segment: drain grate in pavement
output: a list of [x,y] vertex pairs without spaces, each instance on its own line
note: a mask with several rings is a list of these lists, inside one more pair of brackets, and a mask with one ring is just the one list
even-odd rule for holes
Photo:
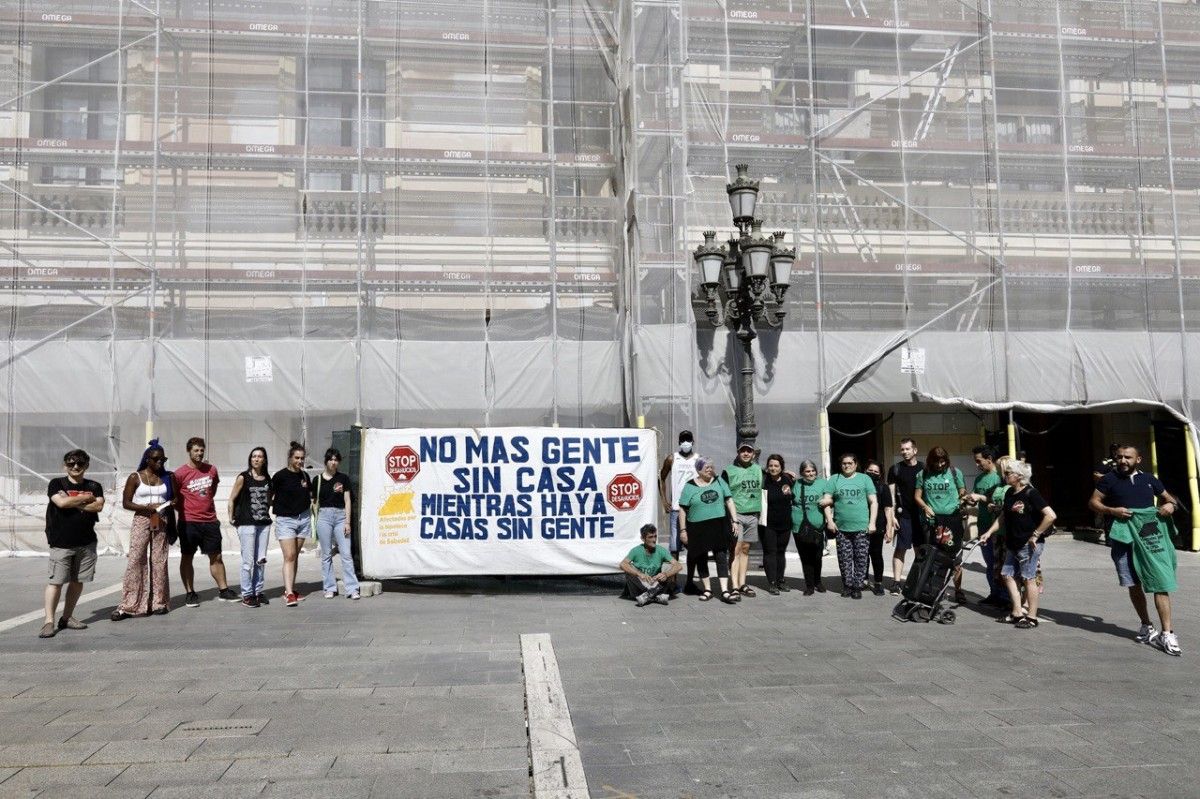
[[181,723],[166,738],[208,738],[250,736],[258,734],[265,726],[268,720],[242,719],[234,720],[205,720]]

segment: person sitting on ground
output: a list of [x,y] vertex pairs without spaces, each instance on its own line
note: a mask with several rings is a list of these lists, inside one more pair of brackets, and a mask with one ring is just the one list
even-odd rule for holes
[[675,592],[676,576],[681,569],[681,564],[673,558],[667,549],[657,544],[657,527],[653,524],[645,524],[641,529],[642,543],[631,550],[618,566],[626,574],[626,590],[640,608],[653,601],[665,605]]
[[[1031,468],[1023,462],[1011,461],[1004,467],[1004,479],[1010,489],[1005,493],[1001,510],[1007,554],[1001,573],[1011,599],[1011,612],[998,621],[1011,623],[1022,629],[1036,628],[1038,624],[1039,591],[1037,585],[1037,575],[1046,535],[1056,519],[1056,514],[1030,482]],[[997,517],[980,539],[985,545],[1000,528],[1001,521]],[[1027,611],[1022,611],[1022,600],[1017,580],[1018,576],[1024,585]]]
[[[1141,455],[1135,446],[1119,446],[1114,470],[1104,475],[1097,484],[1089,504],[1092,511],[1112,518],[1108,542],[1121,586],[1128,589],[1131,602],[1139,616],[1141,624],[1135,640],[1160,648],[1169,655],[1180,656],[1181,650],[1172,623],[1170,592],[1176,588],[1175,570],[1176,560],[1174,547],[1170,540],[1169,518],[1177,509],[1177,501],[1165,488],[1158,478],[1140,471]],[[1148,613],[1145,591],[1152,592],[1162,627],[1161,632],[1155,630]],[[1160,503],[1155,507],[1155,497]]]

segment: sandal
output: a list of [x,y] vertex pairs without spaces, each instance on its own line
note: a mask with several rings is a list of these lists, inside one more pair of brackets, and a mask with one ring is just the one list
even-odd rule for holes
[[1011,613],[1004,616],[996,618],[995,621],[999,623],[1012,624],[1014,625],[1018,623],[1027,616],[1023,615],[1019,616],[1013,616]]
[[734,604],[737,600],[737,596],[732,592],[727,590],[721,592],[720,597],[721,601],[727,604]]
[[1036,617],[1024,616],[1014,624],[1016,627],[1022,629],[1028,629],[1037,628],[1039,625],[1039,621]]
[[742,595],[749,597],[756,597],[756,591],[749,585],[747,584],[742,586],[738,589]]
[[706,589],[700,593],[698,597],[699,601],[710,601],[713,597],[713,593],[709,590]]

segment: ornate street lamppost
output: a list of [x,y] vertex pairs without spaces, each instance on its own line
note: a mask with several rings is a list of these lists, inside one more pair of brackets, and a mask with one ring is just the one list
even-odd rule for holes
[[796,254],[795,249],[783,247],[784,232],[775,232],[772,237],[762,234],[762,222],[754,217],[759,191],[759,181],[748,178],[749,165],[737,164],[737,178],[726,188],[737,234],[724,245],[716,244],[716,231],[704,231],[704,241],[693,253],[700,270],[700,282],[707,319],[715,328],[728,324],[742,344],[741,380],[738,386],[738,441],[756,441],[758,430],[755,418],[753,388],[755,370],[752,343],[757,336],[754,323],[764,323],[769,327],[780,327],[786,313],[783,304]]

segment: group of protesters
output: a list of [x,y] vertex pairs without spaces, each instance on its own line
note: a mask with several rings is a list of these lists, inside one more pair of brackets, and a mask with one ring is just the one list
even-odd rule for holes
[[[720,601],[731,605],[757,594],[746,578],[751,542],[761,542],[767,594],[778,595],[792,590],[786,578],[786,552],[794,541],[802,568],[804,597],[827,592],[821,569],[828,541],[834,541],[841,575],[841,597],[859,600],[867,592],[884,596],[884,544],[893,544],[891,594],[903,594],[907,552],[937,547],[956,553],[964,544],[967,516],[975,514],[988,591],[979,602],[1003,610],[997,621],[1022,629],[1038,628],[1044,545],[1058,515],[1031,482],[1032,468],[1021,458],[1000,455],[989,445],[976,446],[972,453],[977,472],[969,485],[944,448],[936,445],[920,460],[914,439],[901,439],[898,460],[886,472],[873,460],[860,469],[859,457],[849,452],[837,458],[835,474],[822,479],[813,460],[804,460],[791,472],[780,454],[768,454],[763,468],[758,464],[759,452],[751,442],[740,442],[734,460],[719,472],[713,459],[697,454],[693,432],[682,431],[677,450],[666,458],[660,472],[660,495],[667,518],[666,546],[659,545],[656,524],[642,527],[642,543],[631,550],[619,566],[626,576],[626,591],[640,606],[666,603],[681,590],[707,602],[714,598],[708,561],[715,561]],[[1134,445],[1113,445],[1111,459],[1099,468],[1089,508],[1106,519],[1107,538],[1121,587],[1127,588],[1141,625],[1134,638],[1176,656],[1181,652],[1171,621],[1170,592],[1175,589],[1175,554],[1170,542],[1170,519],[1178,503],[1156,477],[1141,470],[1141,455]],[[953,574],[953,600],[960,605],[966,602],[960,565]],[[1162,629],[1156,629],[1148,614],[1146,592],[1152,593]],[[677,576],[684,570],[678,556],[685,550],[687,571],[681,587]]]
[[[332,448],[325,452],[324,469],[313,476],[304,469],[307,453],[302,443],[290,442],[286,467],[270,474],[266,449],[256,446],[248,453],[247,468],[235,477],[227,506],[227,522],[237,530],[241,553],[240,592],[229,585],[222,555],[222,534],[215,498],[220,478],[216,467],[205,460],[206,442],[195,436],[186,442],[187,464],[168,471],[166,451],[156,438],[150,441],[135,471],[127,476],[121,498],[122,507],[133,514],[128,555],[120,601],[110,617],[112,621],[169,613],[169,578],[167,560],[170,545],[178,543],[181,556],[179,572],[187,608],[200,606],[192,561],[197,551],[207,556],[218,599],[255,609],[270,603],[264,591],[268,538],[273,528],[282,555],[283,603],[294,608],[304,599],[296,585],[297,560],[306,540],[314,536],[320,546],[324,597],[333,598],[339,594],[333,559],[340,553],[344,597],[358,601],[361,592],[353,564],[351,541],[351,480],[340,468],[342,453]],[[45,621],[38,636],[49,639],[63,629],[78,630],[88,627],[72,615],[85,583],[93,580],[97,555],[96,523],[105,503],[102,485],[86,477],[91,457],[77,448],[63,456],[65,475],[49,481],[46,527],[50,559],[50,578],[44,594]],[[64,600],[61,617],[57,610],[60,597]]]

